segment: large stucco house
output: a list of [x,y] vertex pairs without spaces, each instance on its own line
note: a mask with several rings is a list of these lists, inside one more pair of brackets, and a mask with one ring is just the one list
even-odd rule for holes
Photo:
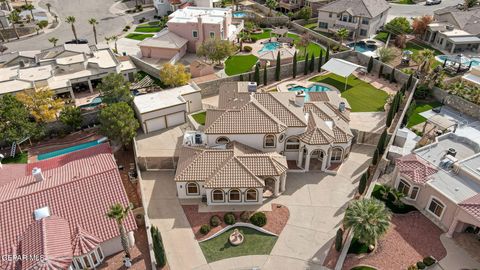
[[333,173],[349,155],[353,137],[349,124],[349,104],[335,91],[311,93],[308,100],[303,92],[256,92],[256,84],[247,82],[223,84],[220,89],[218,108],[206,110],[206,120],[203,131],[186,132],[183,143],[184,146],[180,154],[175,177],[178,198],[204,198],[208,204],[262,204],[264,196],[277,196],[285,191],[287,170],[305,171],[319,170]]
[[350,29],[350,34],[359,38],[367,38],[373,35],[385,24],[390,6],[385,0],[337,0],[318,8],[318,24],[316,30],[327,32],[331,31],[335,32],[342,28]]
[[394,187],[406,195],[404,202],[413,205],[431,220],[451,236],[456,232],[463,232],[467,227],[480,228],[480,147],[479,143],[468,138],[459,136],[454,133],[448,133],[436,138],[436,142],[415,150],[411,154],[397,159],[394,174]]
[[165,16],[170,14],[179,9],[186,8],[184,7],[190,6],[205,7],[210,8],[217,7],[221,7],[222,1],[218,0],[153,0],[153,4],[156,12],[158,16]]
[[477,5],[467,10],[460,6],[452,6],[437,10],[434,11],[434,20],[428,27],[423,39],[434,47],[452,54],[455,53],[477,53],[480,45],[480,6]]

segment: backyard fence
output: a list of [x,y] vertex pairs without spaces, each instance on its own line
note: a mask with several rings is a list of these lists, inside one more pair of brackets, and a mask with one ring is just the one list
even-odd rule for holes
[[134,56],[130,55],[129,56],[130,58],[137,68],[143,71],[149,75],[154,77],[155,78],[160,79],[160,70],[159,68],[148,63]]
[[446,105],[448,105],[462,113],[478,119],[480,119],[480,106],[463,98],[459,96],[453,95],[444,90],[437,87],[433,87],[432,94],[436,100],[440,101]]

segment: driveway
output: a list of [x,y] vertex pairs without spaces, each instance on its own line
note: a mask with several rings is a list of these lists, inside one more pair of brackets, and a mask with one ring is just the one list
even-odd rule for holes
[[259,267],[263,269],[326,269],[321,266],[331,245],[336,232],[341,222],[345,208],[355,193],[361,173],[365,171],[374,150],[374,146],[355,145],[352,149],[349,159],[343,164],[336,176],[329,175],[322,173],[288,173],[286,192],[279,197],[269,202],[286,205],[290,211],[290,219],[282,232],[269,256],[250,256],[227,259],[207,264],[179,203],[173,181],[173,172],[142,172],[142,187],[149,217],[154,225],[158,226],[162,233],[168,259],[171,269],[204,269],[217,270]]
[[436,5],[428,6],[425,5],[425,1],[420,2],[419,4],[413,5],[395,4],[391,3],[390,5],[391,7],[388,14],[387,21],[389,21],[397,17],[405,17],[409,18],[421,16],[426,15],[432,15],[435,10],[444,8],[444,7],[456,5],[465,1],[461,0],[443,0],[440,4]]
[[35,50],[45,49],[53,45],[47,39],[54,37],[59,38],[58,45],[74,38],[70,25],[64,22],[67,16],[76,16],[76,21],[75,25],[78,38],[85,38],[89,40],[90,44],[94,44],[94,39],[92,27],[87,21],[91,18],[95,18],[99,23],[97,26],[97,32],[98,42],[104,42],[104,37],[121,34],[123,29],[132,18],[128,15],[120,14],[120,11],[115,8],[121,2],[113,0],[43,0],[38,4],[47,11],[46,3],[50,3],[52,12],[57,13],[60,24],[56,29],[48,33],[17,41],[10,42],[6,44],[10,51]]

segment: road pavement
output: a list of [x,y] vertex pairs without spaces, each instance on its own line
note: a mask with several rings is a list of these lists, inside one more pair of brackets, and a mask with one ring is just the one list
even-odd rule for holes
[[441,4],[428,6],[423,1],[418,4],[414,5],[394,4],[390,4],[391,8],[388,15],[387,21],[389,21],[396,17],[404,17],[411,18],[426,15],[432,15],[435,10],[450,6],[456,5],[465,2],[462,0],[442,0]]

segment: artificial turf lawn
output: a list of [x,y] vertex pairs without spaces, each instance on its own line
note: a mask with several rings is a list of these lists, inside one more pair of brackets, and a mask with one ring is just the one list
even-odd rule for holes
[[251,255],[269,255],[278,237],[264,234],[254,229],[243,227],[236,227],[244,236],[244,242],[238,246],[234,246],[230,244],[228,239],[233,230],[231,229],[214,238],[204,242],[199,243],[199,244],[208,263],[232,257]]
[[317,23],[311,23],[303,25],[303,27],[310,29],[312,29],[312,30],[316,28],[317,27]]
[[141,41],[147,38],[152,37],[155,35],[153,34],[143,34],[131,33],[126,36],[126,38],[127,38],[135,40]]
[[204,125],[205,124],[206,112],[199,112],[201,113],[193,114],[192,117],[195,121],[201,125]]
[[14,163],[27,163],[28,159],[28,153],[24,152],[22,153],[17,153],[15,157],[7,157],[1,160],[2,165],[3,164]]
[[385,43],[387,41],[388,37],[388,32],[380,32],[373,38],[376,39]]
[[441,106],[441,103],[436,101],[432,101],[434,102],[417,102],[414,110],[411,116],[409,117],[407,125],[409,128],[424,122],[426,121],[426,118],[420,115],[420,113],[433,109],[433,108]]
[[255,56],[250,54],[251,55],[238,55],[230,56],[225,62],[225,73],[230,76],[243,73],[250,71],[257,61],[259,59]]
[[331,85],[335,87],[341,92],[341,96],[346,99],[350,105],[353,112],[376,112],[384,110],[384,106],[388,97],[387,93],[374,87],[352,75],[348,79],[348,83],[345,91],[345,78],[339,76],[331,73],[328,74],[314,77],[309,81],[319,82]]
[[158,32],[162,30],[162,29],[163,28],[154,26],[148,27],[142,27],[138,26],[140,27],[136,27],[134,31],[137,32],[145,33],[149,33]]

